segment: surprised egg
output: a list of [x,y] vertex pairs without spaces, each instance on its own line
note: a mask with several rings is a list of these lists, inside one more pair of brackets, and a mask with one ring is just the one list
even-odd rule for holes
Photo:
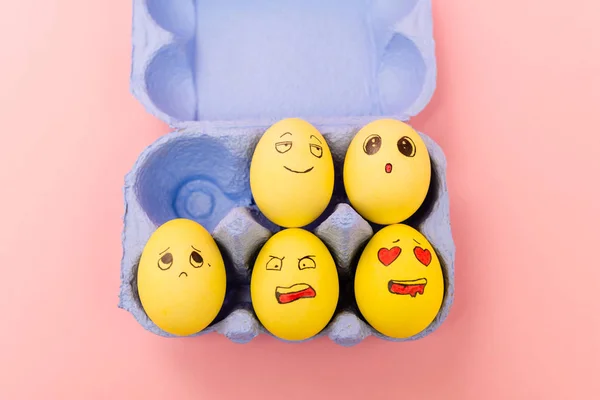
[[324,243],[315,235],[303,229],[292,228],[278,232],[267,241],[257,257],[251,276],[251,297],[256,315],[265,328],[273,335],[285,340],[294,341],[307,339],[317,334],[324,329],[332,317],[336,308],[339,294],[338,274],[334,260]]
[[422,204],[428,192],[431,178],[431,167],[429,154],[426,145],[417,132],[404,122],[392,119],[381,119],[370,123],[363,127],[352,140],[345,156],[343,178],[348,198],[354,209],[366,219],[377,224],[384,225],[403,222],[415,213]]
[[360,311],[369,324],[382,334],[398,339],[407,338],[419,333],[428,327],[438,314],[444,297],[444,281],[440,262],[432,246],[424,235],[408,225],[396,224],[387,226],[375,234],[365,248],[359,260],[356,272],[354,285],[357,304]]
[[222,256],[216,243],[207,230],[195,221],[184,219],[174,219],[160,226],[152,235],[146,244],[140,260],[137,276],[138,291],[142,306],[151,321],[167,333],[182,336],[194,334],[204,329],[215,319],[223,304],[226,290],[226,272]]

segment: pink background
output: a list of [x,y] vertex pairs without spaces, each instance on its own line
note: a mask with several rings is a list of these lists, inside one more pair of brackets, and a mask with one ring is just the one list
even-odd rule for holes
[[443,146],[448,157],[452,223],[457,247],[455,304],[446,323],[435,334],[414,343],[396,344],[370,338],[355,348],[341,348],[324,339],[293,346],[263,336],[246,345],[237,345],[216,334],[190,340],[166,340],[144,331],[130,314],[117,308],[118,300],[123,177],[144,148],[170,129],[149,114],[129,93],[131,1],[28,0],[6,2],[0,15],[0,110],[3,144],[0,148],[2,224],[0,232],[0,399],[89,398],[317,399],[332,396],[348,399],[408,398],[419,399],[593,398],[600,389],[600,267],[597,254],[600,222],[597,175],[600,170],[600,10],[596,0],[433,1],[440,85],[431,104],[413,123]]

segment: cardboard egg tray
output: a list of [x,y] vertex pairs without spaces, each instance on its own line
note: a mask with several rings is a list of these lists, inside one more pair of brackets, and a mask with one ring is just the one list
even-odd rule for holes
[[[337,344],[351,347],[370,335],[397,341],[377,333],[360,317],[353,293],[353,276],[360,253],[374,232],[381,228],[364,220],[349,204],[342,183],[342,168],[346,149],[357,131],[369,122],[383,117],[407,121],[427,105],[435,89],[436,70],[430,0],[264,0],[223,2],[212,0],[134,0],[131,90],[148,111],[169,124],[175,130],[157,140],[141,154],[125,180],[125,207],[119,307],[129,311],[144,328],[161,336],[173,336],[159,329],[146,315],[138,299],[136,279],[137,266],[146,241],[160,224],[174,218],[194,219],[210,231],[222,250],[228,275],[226,299],[220,314],[210,326],[195,336],[217,331],[236,343],[245,343],[266,332],[254,315],[249,292],[250,273],[254,258],[266,240],[281,228],[268,221],[254,205],[249,184],[249,169],[254,147],[265,130],[281,118],[301,117],[316,126],[327,140],[335,161],[336,183],[330,205],[320,218],[306,228],[322,238],[336,260],[340,279],[340,298],[334,318],[318,336],[326,335]],[[434,331],[445,319],[453,302],[455,249],[450,226],[445,157],[441,148],[425,134],[419,132],[428,147],[432,164],[432,183],[427,198],[417,213],[406,222],[427,236],[440,258],[445,279],[445,295],[439,315],[424,331],[406,340],[418,339]]]

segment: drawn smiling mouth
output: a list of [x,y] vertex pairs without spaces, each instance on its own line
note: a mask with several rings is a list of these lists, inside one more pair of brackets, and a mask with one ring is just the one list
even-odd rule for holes
[[276,287],[275,294],[277,300],[279,304],[285,304],[290,303],[303,298],[312,298],[316,297],[316,291],[309,285],[304,283],[300,283],[287,287],[282,287],[280,286]]
[[424,295],[424,291],[427,281],[424,277],[420,279],[412,280],[400,280],[402,281],[390,280],[388,283],[388,289],[390,293],[400,295],[409,295],[414,298],[418,294]]
[[310,172],[312,169],[313,171],[314,166],[307,169],[303,171],[299,171],[291,169],[286,166],[284,166],[284,168],[291,172],[296,173],[302,174]]

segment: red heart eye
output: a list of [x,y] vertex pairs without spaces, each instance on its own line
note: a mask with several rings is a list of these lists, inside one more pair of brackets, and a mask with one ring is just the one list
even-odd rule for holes
[[423,265],[427,266],[431,263],[432,257],[431,253],[428,249],[424,249],[418,246],[414,248],[414,252],[415,256]]
[[385,266],[389,266],[393,261],[395,261],[400,254],[401,252],[401,248],[396,246],[390,249],[384,248],[379,249],[378,254],[378,258],[381,263]]

